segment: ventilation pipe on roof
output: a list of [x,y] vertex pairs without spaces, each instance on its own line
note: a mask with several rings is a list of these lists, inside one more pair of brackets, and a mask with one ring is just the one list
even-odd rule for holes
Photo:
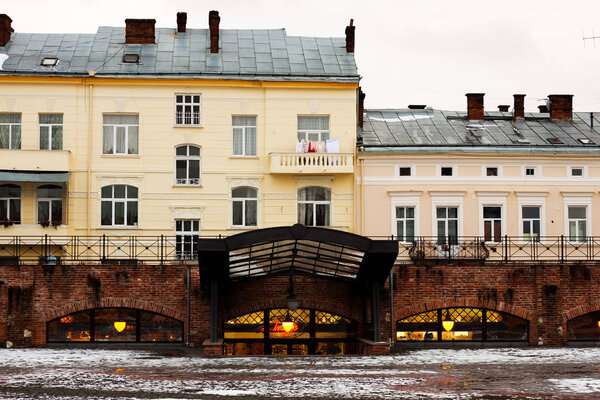
[[550,120],[572,120],[572,113],[573,109],[572,104],[573,95],[563,94],[548,95],[550,104],[549,108],[550,116]]
[[514,94],[513,96],[514,98],[513,115],[515,119],[524,119],[525,115],[524,108],[524,99],[526,95],[524,94]]
[[11,26],[12,20],[8,15],[4,14],[0,14],[0,48],[6,45],[10,39],[12,31],[13,33],[14,31]]
[[126,29],[126,37],[125,44],[155,44],[155,27],[156,19],[125,19]]
[[424,105],[420,105],[412,104],[410,105],[408,105],[408,109],[413,110],[422,110],[426,108],[428,106]]
[[353,19],[351,19],[349,25],[345,28],[346,42],[346,51],[349,53],[354,53],[355,43],[355,26],[353,26]]
[[186,12],[178,12],[177,15],[177,32],[182,33],[186,32],[187,14]]
[[466,93],[467,101],[467,115],[469,120],[484,120],[484,93]]
[[219,31],[220,17],[218,11],[213,10],[209,12],[209,18],[210,40],[210,53],[218,53],[219,49],[218,45],[219,41]]
[[358,124],[362,129],[364,122],[364,100],[366,96],[361,87],[359,87],[358,90],[358,97],[359,95],[358,102]]

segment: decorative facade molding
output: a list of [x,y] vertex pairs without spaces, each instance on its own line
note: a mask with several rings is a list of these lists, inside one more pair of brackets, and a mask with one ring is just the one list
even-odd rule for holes
[[263,194],[262,198],[266,200],[295,200],[296,198],[296,194],[294,193],[267,193]]
[[196,193],[190,193],[186,194],[178,193],[143,193],[138,197],[141,199],[164,200],[228,200],[229,196],[226,194],[218,194]]
[[263,177],[262,176],[258,177],[227,177],[228,182],[230,191],[234,188],[239,187],[252,187],[260,190],[260,185],[262,181]]

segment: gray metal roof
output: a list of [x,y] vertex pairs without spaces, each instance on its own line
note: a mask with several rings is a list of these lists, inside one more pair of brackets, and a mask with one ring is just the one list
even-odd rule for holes
[[[353,53],[346,53],[345,38],[323,38],[287,36],[285,29],[255,30],[220,29],[219,54],[210,54],[209,29],[189,29],[184,33],[177,33],[175,29],[156,28],[156,44],[125,44],[125,27],[99,27],[96,34],[47,34],[13,33],[7,45],[0,48],[0,53],[9,55],[0,70],[1,75],[37,75],[62,76],[87,75],[90,70],[97,72],[96,76],[121,76],[206,78],[268,80],[289,80],[358,82],[358,75]],[[139,64],[129,64],[122,61],[123,54],[140,54]],[[58,57],[59,61],[56,66],[41,66],[44,57]]]
[[445,111],[429,109],[421,110],[396,109],[382,110],[365,110],[363,128],[359,130],[359,144],[361,140],[366,152],[490,152],[530,153],[532,149],[536,152],[561,153],[600,153],[600,122],[596,117],[593,129],[590,123],[590,113],[573,113],[573,121],[563,121],[551,122],[547,113],[525,113],[525,119],[512,120],[512,112],[486,112],[484,121],[467,120],[466,112]]

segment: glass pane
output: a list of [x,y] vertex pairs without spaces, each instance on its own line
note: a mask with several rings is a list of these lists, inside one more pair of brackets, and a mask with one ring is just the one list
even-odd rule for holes
[[313,209],[312,204],[300,203],[298,203],[298,223],[308,226],[312,226],[313,224]]
[[101,188],[101,197],[104,198],[112,198],[112,190],[113,186],[106,186]]
[[579,240],[584,240],[586,236],[587,232],[586,231],[586,221],[578,221],[578,232],[577,230]]
[[124,185],[115,185],[113,186],[114,190],[114,198],[125,198],[125,194],[126,186]]
[[457,221],[453,220],[449,220],[448,223],[448,234],[446,235],[456,238],[458,235],[458,226]]
[[329,130],[329,116],[298,116],[298,130]]
[[110,201],[102,201],[101,204],[101,225],[112,225],[112,202]]
[[573,218],[573,219],[577,218],[584,219],[586,218],[586,207],[568,207],[568,218]]
[[2,148],[6,149],[10,148],[10,126],[4,125],[0,125],[0,148]]
[[103,117],[103,124],[122,125],[138,125],[139,119],[138,115],[129,115],[111,114],[104,114]]
[[198,179],[200,176],[200,164],[199,160],[190,160],[189,163],[189,178],[192,179]]
[[483,207],[483,217],[486,218],[501,218],[501,207]]
[[415,223],[414,220],[407,220],[406,223],[406,241],[409,242],[413,242],[414,240],[414,227]]
[[404,221],[398,221],[397,224],[397,232],[398,240],[400,241],[404,241],[404,233],[405,235],[404,228]]
[[114,205],[115,212],[115,216],[114,225],[124,225],[125,221],[125,203],[123,202],[115,202]]
[[445,221],[442,220],[437,222],[438,241],[440,240],[438,239],[443,239],[445,242],[445,238],[447,235],[446,229],[446,225]]
[[40,187],[37,190],[38,195],[37,193],[38,198],[62,198],[62,188],[58,186],[52,185],[45,185]]
[[176,230],[177,232],[181,232],[182,230],[182,222],[181,220],[177,220],[176,223]]
[[20,187],[16,185],[10,184],[3,184],[5,185],[0,185],[0,198],[2,197],[6,198],[7,197],[15,197],[20,198]]
[[61,126],[53,126],[52,129],[52,140],[51,149],[54,150],[60,150],[62,149],[63,141],[63,127]]
[[45,126],[40,126],[40,149],[50,149],[49,136],[49,127]]
[[446,208],[438,207],[436,211],[436,215],[438,219],[441,218],[446,218]]
[[138,197],[138,188],[133,186],[127,186],[127,198],[133,198],[137,199]]
[[569,239],[572,240],[577,240],[577,230],[576,221],[569,221]]
[[508,314],[487,310],[487,322],[486,326],[487,330],[487,335],[486,340],[491,341],[526,341],[528,338],[528,325],[526,320]]
[[396,207],[396,218],[404,218],[404,214],[405,208],[403,207]]
[[48,201],[39,201],[38,204],[38,223],[43,222],[48,222],[49,220],[49,215],[50,205]]
[[458,308],[456,309],[452,309],[442,310],[442,321],[446,320],[450,320],[454,322],[452,329],[450,331],[442,330],[442,340],[445,341],[459,340],[463,341],[474,340],[479,341],[483,339],[482,333],[483,323],[482,309],[462,308]]
[[115,153],[118,154],[125,154],[126,152],[126,132],[125,127],[117,127],[116,132],[116,148]]
[[95,329],[94,340],[98,342],[117,341],[131,342],[136,341],[136,311],[129,309],[95,309]]
[[181,146],[176,148],[176,155],[180,155],[185,156],[187,155],[187,146]]
[[62,201],[60,200],[54,200],[50,203],[52,203],[52,221],[58,222],[62,222]]
[[246,213],[245,217],[246,217],[245,225],[248,226],[256,226],[257,224],[257,201],[255,200],[246,200]]
[[183,326],[182,322],[176,320],[156,313],[141,311],[140,320],[140,340],[143,342],[178,342],[182,341],[182,336]]
[[127,149],[127,154],[138,154],[138,127],[130,127],[128,128]]
[[113,154],[114,152],[114,136],[113,127],[111,126],[104,126],[103,129],[103,154]]
[[407,207],[406,210],[406,214],[407,218],[414,218],[414,208],[410,207]]
[[[269,335],[271,338],[288,339],[308,339],[310,336],[310,310],[306,309],[298,309],[294,311],[286,309],[273,309],[269,311],[270,319],[270,324]],[[293,328],[288,332],[286,332],[283,327],[283,322],[289,319],[293,322]]]
[[247,128],[246,131],[246,155],[251,156],[257,155],[256,154],[256,128]]
[[4,200],[0,200],[0,220],[7,220],[8,218],[8,201],[3,199]]
[[138,202],[136,201],[128,201],[127,204],[127,225],[130,226],[136,226],[138,221]]
[[232,224],[238,226],[244,225],[243,224],[243,201],[233,201],[232,204],[232,209],[233,213],[232,218]]
[[539,218],[540,216],[540,207],[536,207],[524,206],[522,209],[523,218]]
[[233,128],[233,155],[243,155],[243,129],[239,128]]
[[[177,160],[176,163],[176,179],[186,179],[187,177],[187,161],[185,160]],[[177,182],[180,183],[186,183],[184,182]]]
[[531,229],[531,221],[523,221],[523,234],[525,235],[529,235],[532,233],[530,229]]
[[595,311],[569,320],[567,323],[567,334],[568,340],[575,340],[600,341],[600,328],[598,325],[598,321],[600,321],[600,311]]
[[541,234],[540,227],[540,221],[538,220],[534,220],[533,223],[533,232],[532,232],[535,236],[539,238],[540,234]]
[[83,311],[58,318],[49,322],[47,326],[48,342],[87,342],[91,340],[90,334],[91,330],[91,311]]
[[451,218],[457,218],[458,216],[458,208],[454,207],[450,207],[449,209],[448,207],[448,217]]
[[329,208],[329,204],[316,204],[315,226],[329,226],[330,224]]
[[21,121],[21,114],[16,113],[12,114],[7,113],[3,113],[1,114],[0,115],[0,123],[20,123]]
[[13,149],[20,149],[21,147],[21,126],[19,125],[13,125],[11,128],[11,141],[10,148]]
[[63,114],[40,114],[39,117],[39,123],[42,124],[62,124],[63,122]]
[[10,212],[9,219],[14,222],[19,222],[20,224],[21,218],[21,200],[19,199],[9,199],[9,210]]
[[252,188],[246,187],[239,187],[241,188],[236,188],[232,190],[232,197],[235,198],[256,198],[257,196],[257,190]]
[[200,154],[200,148],[196,146],[189,146],[188,149],[189,155],[192,156],[199,156]]

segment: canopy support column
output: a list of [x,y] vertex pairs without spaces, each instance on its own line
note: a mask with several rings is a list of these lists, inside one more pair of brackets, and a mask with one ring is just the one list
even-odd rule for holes
[[375,278],[372,282],[372,288],[371,311],[373,331],[373,341],[377,342],[381,341],[381,330],[380,307],[380,284]]
[[218,305],[219,293],[218,295],[219,283],[217,278],[214,273],[211,278],[210,287],[210,296],[211,300],[210,305],[210,342],[215,343],[218,339]]

